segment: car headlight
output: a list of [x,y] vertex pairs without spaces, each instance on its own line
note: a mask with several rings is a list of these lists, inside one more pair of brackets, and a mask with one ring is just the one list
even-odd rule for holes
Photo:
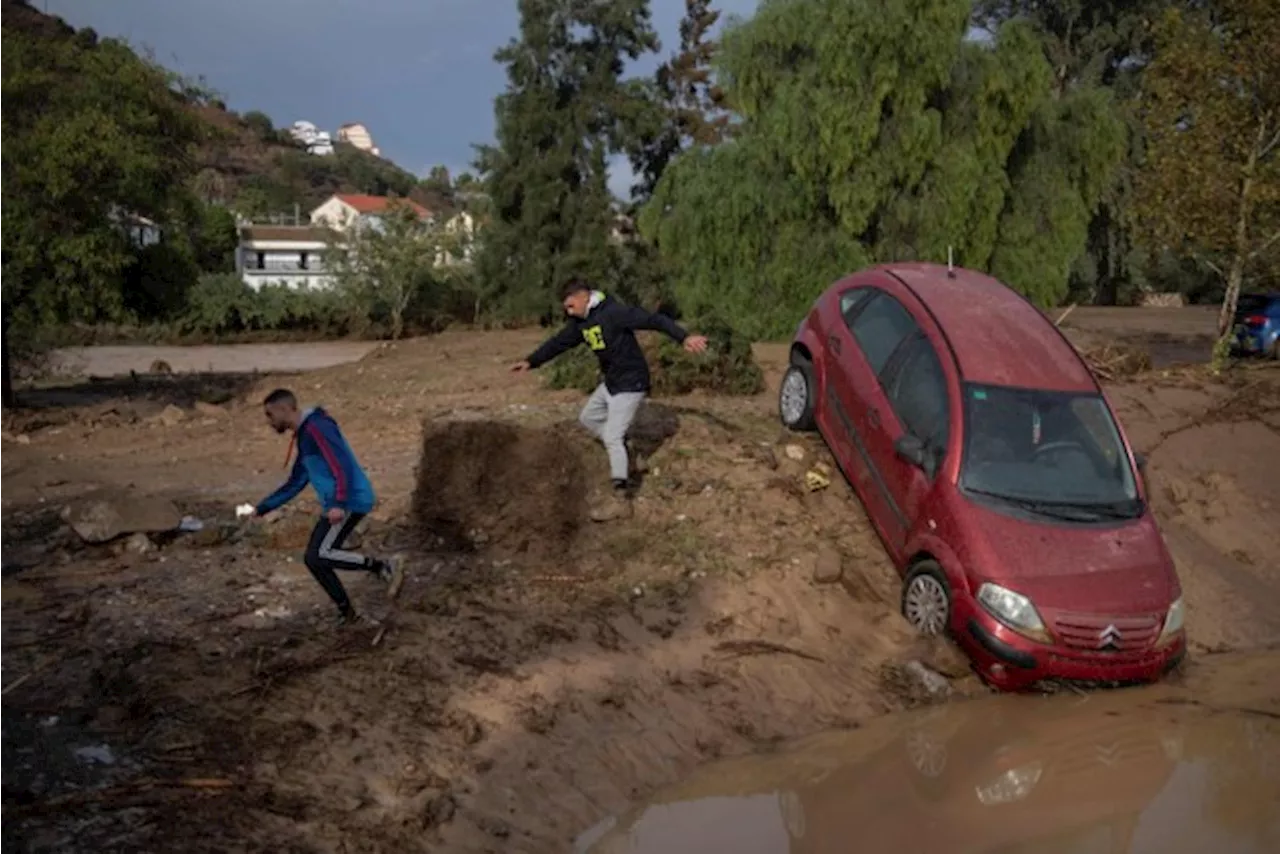
[[1171,640],[1182,631],[1184,625],[1185,611],[1183,599],[1180,595],[1169,608],[1159,640],[1157,645],[1162,645]]
[[1002,623],[1022,635],[1036,641],[1047,643],[1050,639],[1041,617],[1028,597],[994,583],[986,582],[981,585],[978,591],[977,598],[988,611]]
[[1043,772],[1042,763],[1036,762],[1009,770],[986,785],[974,787],[978,800],[985,806],[993,806],[1015,802],[1026,798],[1038,782]]

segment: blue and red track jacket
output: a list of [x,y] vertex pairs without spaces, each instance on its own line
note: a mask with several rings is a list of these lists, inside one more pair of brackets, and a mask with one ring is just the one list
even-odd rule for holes
[[313,486],[325,511],[337,507],[351,513],[367,513],[373,508],[376,498],[372,485],[333,419],[321,407],[306,410],[296,433],[297,455],[289,479],[256,507],[258,515],[266,514],[290,501],[309,483]]

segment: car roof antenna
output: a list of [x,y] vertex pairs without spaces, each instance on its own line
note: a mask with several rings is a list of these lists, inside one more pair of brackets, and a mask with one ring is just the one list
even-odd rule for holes
[[947,253],[947,257],[948,277],[953,279],[956,277],[953,260],[953,247],[948,246]]

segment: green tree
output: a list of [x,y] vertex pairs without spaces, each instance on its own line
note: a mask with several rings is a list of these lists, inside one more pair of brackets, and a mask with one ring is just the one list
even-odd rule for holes
[[990,42],[966,39],[971,7],[965,0],[860,0],[765,0],[755,17],[729,29],[723,37],[716,73],[740,119],[729,142],[684,152],[668,167],[640,218],[642,232],[654,241],[675,275],[675,294],[682,309],[697,316],[717,306],[730,308],[742,331],[756,338],[789,334],[815,297],[835,278],[872,261],[945,261],[951,248],[958,264],[994,272],[1041,305],[1061,299],[1087,242],[1088,224],[1124,152],[1124,131],[1111,97],[1098,87],[1082,85],[1059,94],[1034,26],[1021,18],[1001,25]]
[[193,148],[205,133],[205,125],[188,108],[171,75],[138,57],[122,43],[108,38],[87,47],[87,40],[43,35],[10,27],[7,14],[3,34],[3,315],[5,404],[13,402],[8,354],[16,336],[29,336],[43,323],[72,320],[90,322],[120,317],[124,314],[123,275],[138,253],[126,225],[132,216],[143,216],[167,228],[192,220]]
[[259,141],[267,143],[273,143],[278,139],[272,119],[263,112],[254,110],[247,113],[242,117],[243,123],[252,131]]
[[386,318],[391,338],[398,339],[404,331],[406,313],[414,303],[434,297],[440,302],[447,284],[444,280],[451,261],[462,255],[464,236],[433,220],[421,218],[408,204],[395,204],[384,215],[356,223],[344,233],[334,235],[326,261],[342,290],[359,310],[363,319]]
[[658,48],[646,0],[600,3],[587,0],[520,0],[520,36],[495,55],[507,70],[508,88],[496,101],[496,145],[480,149],[477,166],[483,175],[493,208],[476,264],[482,290],[509,315],[535,317],[554,306],[557,286],[572,275],[602,280],[612,268],[615,251],[609,238],[614,214],[607,185],[608,157],[629,150],[636,117],[648,106],[647,95],[640,83],[623,79],[624,62]]
[[1071,285],[1082,300],[1111,304],[1147,286],[1149,275],[1144,253],[1135,244],[1136,233],[1131,220],[1133,176],[1142,156],[1142,132],[1132,107],[1143,69],[1152,52],[1150,21],[1175,0],[980,0],[975,5],[974,24],[995,35],[1010,21],[1022,21],[1033,27],[1051,71],[1053,92],[1060,98],[1083,88],[1105,87],[1112,92],[1117,111],[1127,125],[1127,150],[1089,221],[1085,250],[1072,265]]
[[928,98],[947,83],[961,45],[970,9],[967,0],[869,0],[862,2],[765,0],[754,17],[724,32],[717,74],[742,122],[730,143],[687,151],[668,167],[640,218],[642,232],[656,243],[676,274],[676,295],[682,310],[693,315],[731,307],[731,321],[751,338],[786,334],[830,280],[871,259],[863,238],[870,238],[883,206],[900,188],[918,183],[942,145],[942,115]]
[[448,168],[442,165],[436,165],[431,168],[427,176],[422,182],[426,188],[442,195],[452,194],[453,184]]
[[678,52],[658,68],[653,81],[653,108],[646,122],[640,123],[636,150],[631,153],[632,169],[641,178],[633,193],[646,200],[652,193],[665,168],[679,152],[691,145],[711,145],[723,141],[729,133],[731,117],[726,107],[724,90],[715,82],[711,65],[717,46],[708,36],[722,14],[711,7],[709,0],[685,0],[686,12],[680,23],[680,46]]
[[1262,268],[1274,267],[1280,256],[1280,6],[1271,0],[1219,0],[1208,8],[1169,11],[1158,30],[1159,50],[1144,77],[1142,108],[1148,141],[1146,162],[1138,182],[1139,220],[1152,248],[1190,252],[1221,274],[1226,286],[1219,319],[1219,335],[1227,336],[1245,276]]

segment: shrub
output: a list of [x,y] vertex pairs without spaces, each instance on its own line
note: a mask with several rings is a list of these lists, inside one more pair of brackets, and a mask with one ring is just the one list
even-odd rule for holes
[[[641,344],[651,367],[652,393],[656,396],[681,395],[700,390],[726,395],[753,395],[764,389],[763,373],[754,357],[750,341],[733,330],[728,324],[717,318],[708,318],[688,328],[708,337],[708,351],[701,355],[693,355],[659,333],[640,333]],[[555,389],[574,388],[589,393],[600,381],[596,358],[586,348],[580,347],[562,356],[549,366],[546,385]]]
[[188,295],[187,307],[179,325],[184,333],[215,337],[222,335],[255,331],[301,331],[340,335],[345,333],[350,325],[349,312],[339,295],[331,291],[300,291],[281,285],[266,285],[256,291],[249,288],[237,274],[202,275]]

